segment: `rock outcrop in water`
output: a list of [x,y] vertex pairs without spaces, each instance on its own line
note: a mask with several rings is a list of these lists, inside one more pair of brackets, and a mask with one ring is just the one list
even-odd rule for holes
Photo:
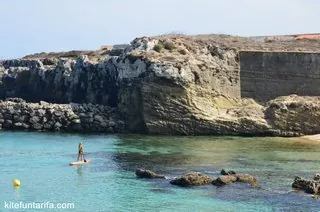
[[119,119],[118,115],[115,109],[103,105],[83,104],[77,104],[73,103],[69,104],[52,104],[42,101],[39,103],[28,103],[21,99],[9,99],[6,101],[0,101],[0,127],[5,129],[14,130],[25,130],[48,131],[82,132],[100,132],[113,133],[124,132],[125,128],[125,123]]
[[222,169],[220,173],[222,174],[220,175],[234,175],[237,173],[235,171],[231,170],[227,171],[224,169]]
[[149,170],[141,169],[137,169],[135,172],[136,176],[139,178],[151,178],[149,179],[158,178],[164,179],[167,178],[163,175],[156,174],[155,172]]
[[183,176],[175,178],[170,181],[171,184],[180,186],[184,187],[191,186],[198,186],[211,184],[213,180],[212,178],[206,175],[196,172],[191,172],[189,173],[188,173]]
[[225,176],[221,176],[216,179],[211,183],[216,186],[220,186],[234,183],[237,181],[237,177],[233,175],[223,175]]
[[221,172],[222,176],[220,176],[216,179],[212,181],[212,184],[216,186],[221,186],[230,184],[238,182],[241,183],[245,183],[249,184],[254,187],[259,187],[259,185],[258,180],[254,177],[248,174],[238,173],[231,171],[225,172],[227,171],[223,170]]
[[[176,177],[171,180],[170,179],[170,184],[179,186],[183,187],[198,186],[207,185],[211,184],[217,186],[221,186],[230,184],[238,182],[241,183],[245,183],[249,184],[254,187],[260,187],[257,179],[249,174],[237,173],[233,171],[228,171],[222,170],[221,172],[222,176],[217,177],[219,178],[214,179],[207,175],[197,172],[190,172],[180,177]],[[134,172],[138,178],[151,178],[149,179],[160,178],[165,179],[167,178],[163,175],[159,175],[152,171],[143,169],[138,169]]]
[[[319,97],[304,97],[292,96],[282,97],[266,102],[257,102],[252,99],[245,99],[241,98],[239,50],[250,47],[266,49],[269,43],[259,47],[245,39],[219,36],[198,37],[178,36],[162,36],[158,37],[146,37],[135,39],[130,46],[115,56],[110,55],[97,60],[83,56],[68,58],[45,58],[27,57],[30,59],[0,61],[0,99],[5,99],[9,97],[19,97],[31,102],[46,101],[52,103],[67,104],[72,103],[102,105],[112,107],[118,112],[118,119],[125,122],[126,130],[130,132],[157,134],[190,135],[259,135],[282,136],[296,136],[320,133],[319,104]],[[98,131],[106,131],[110,128],[102,125]],[[85,127],[85,129],[96,131],[97,128]],[[7,123],[4,128],[14,126]],[[274,43],[269,46],[275,48]],[[31,126],[27,129],[36,129]],[[231,40],[236,39],[237,43]],[[228,42],[223,43],[223,39]]]
[[318,173],[314,176],[313,180],[309,180],[301,178],[302,177],[295,177],[294,182],[293,181],[292,187],[298,190],[301,190],[309,194],[313,194],[320,195],[320,174]]

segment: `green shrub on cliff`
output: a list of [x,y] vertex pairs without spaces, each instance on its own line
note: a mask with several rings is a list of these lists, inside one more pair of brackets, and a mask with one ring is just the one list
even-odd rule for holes
[[154,46],[153,50],[160,53],[163,48],[164,48],[163,44],[159,42],[158,44]]
[[171,50],[175,49],[175,46],[173,42],[171,41],[159,41],[158,44],[155,45],[153,49],[155,51],[160,52],[164,49],[171,51]]
[[168,50],[173,50],[175,47],[174,43],[171,41],[165,41],[163,44],[164,48]]

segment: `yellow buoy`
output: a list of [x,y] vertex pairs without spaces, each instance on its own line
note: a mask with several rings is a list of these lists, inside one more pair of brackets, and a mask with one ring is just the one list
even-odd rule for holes
[[21,185],[20,180],[16,179],[13,180],[13,184],[16,188],[17,187]]

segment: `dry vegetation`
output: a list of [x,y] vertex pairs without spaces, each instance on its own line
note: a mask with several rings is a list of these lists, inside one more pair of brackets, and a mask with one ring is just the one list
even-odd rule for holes
[[22,58],[24,59],[35,60],[39,59],[65,58],[77,59],[79,56],[83,55],[87,55],[91,62],[99,62],[109,55],[114,55],[112,54],[116,52],[112,50],[102,50],[90,51],[72,50],[74,51],[62,52],[52,52],[48,53],[44,52],[28,55]]
[[197,44],[203,43],[208,44],[208,43],[222,47],[235,48],[241,51],[280,51],[303,52],[320,52],[320,40],[310,40],[306,39],[287,41],[269,41],[265,42],[256,40],[249,37],[245,37],[226,35],[219,35],[215,34],[207,35],[197,35],[193,36],[178,34],[170,34],[166,35],[158,36],[155,38],[166,39],[164,38],[177,39],[182,39],[187,44],[192,45],[192,43]]
[[[186,55],[188,51],[192,52],[192,50],[199,49],[202,45],[204,46],[209,44],[226,48],[233,48],[242,51],[279,51],[302,52],[320,52],[320,40],[311,40],[303,39],[299,40],[283,41],[278,40],[270,41],[259,41],[249,37],[245,37],[226,35],[210,34],[212,35],[194,35],[194,36],[179,34],[168,34],[154,37],[160,39],[160,41],[154,48],[155,52],[170,51],[175,50],[181,54]],[[98,61],[104,58],[103,56],[109,54],[104,50],[98,50],[96,51],[79,51],[57,52],[45,53],[43,52],[25,56],[24,59],[32,59],[55,58],[76,58],[82,55],[88,55],[89,59],[93,61]]]

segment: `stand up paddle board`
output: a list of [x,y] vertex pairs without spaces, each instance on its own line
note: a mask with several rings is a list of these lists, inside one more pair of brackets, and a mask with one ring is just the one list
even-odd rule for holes
[[70,162],[69,165],[72,166],[80,165],[84,164],[88,164],[92,161],[90,159],[86,159],[86,162],[82,161]]

